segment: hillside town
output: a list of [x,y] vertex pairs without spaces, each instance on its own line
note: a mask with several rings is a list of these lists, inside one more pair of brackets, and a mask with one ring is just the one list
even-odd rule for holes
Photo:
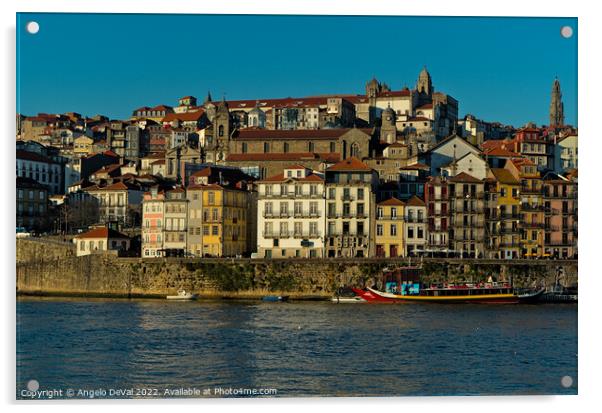
[[436,89],[426,66],[420,72],[413,88],[395,89],[373,77],[365,86],[365,93],[242,100],[214,99],[209,92],[202,102],[192,95],[180,98],[175,107],[164,104],[135,108],[128,119],[110,119],[102,114],[90,117],[77,113],[17,115],[16,148],[16,225],[18,234],[53,236],[76,244],[77,255],[105,253],[149,259],[165,257],[247,257],[267,259],[303,258],[308,259],[348,258],[451,257],[494,259],[577,259],[577,188],[578,172],[577,128],[565,123],[560,80],[554,79],[551,88],[548,125],[527,124],[516,126],[482,120],[471,114],[459,117],[460,100]]

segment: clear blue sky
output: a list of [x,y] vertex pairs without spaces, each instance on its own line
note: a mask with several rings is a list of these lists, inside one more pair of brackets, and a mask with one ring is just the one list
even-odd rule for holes
[[[179,97],[191,94],[202,100],[210,89],[214,98],[247,99],[339,93],[364,93],[364,84],[374,75],[395,89],[405,86],[413,87],[423,65],[427,66],[436,89],[450,94],[460,101],[460,116],[471,113],[482,119],[520,125],[530,121],[547,125],[552,81],[557,75],[561,82],[567,123],[577,124],[577,18],[466,18],[410,17],[136,15],[118,14],[17,14],[17,111],[23,114],[77,112],[90,116],[100,113],[115,118],[127,118],[136,107],[162,104],[175,106]],[[32,19],[40,23],[40,30],[35,36],[25,32],[26,23]],[[559,34],[562,25],[571,25],[574,30],[573,38],[565,39]]]

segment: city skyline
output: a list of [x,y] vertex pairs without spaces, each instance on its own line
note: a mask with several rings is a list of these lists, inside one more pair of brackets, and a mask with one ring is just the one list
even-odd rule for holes
[[[413,88],[420,70],[426,65],[432,76],[435,89],[449,94],[460,101],[460,118],[469,113],[481,119],[520,126],[530,121],[547,125],[553,80],[557,76],[561,83],[566,123],[577,126],[577,22],[570,18],[483,18],[407,17],[180,15],[122,15],[40,14],[17,14],[17,111],[24,114],[77,112],[91,116],[98,113],[115,118],[129,118],[136,107],[163,104],[174,106],[182,95],[194,95],[202,100],[209,90],[215,99],[257,99],[334,94],[364,94],[364,84],[374,75],[397,91],[405,86]],[[40,32],[34,36],[25,33],[25,23],[32,20],[40,22]],[[560,36],[560,27],[570,24],[575,34],[569,40]],[[68,36],[79,30],[85,30],[85,36]],[[261,26],[262,32],[248,35]],[[342,55],[342,64],[333,59]],[[98,51],[94,44],[105,44]],[[163,30],[155,31],[159,21]],[[108,33],[102,27],[112,27]]]

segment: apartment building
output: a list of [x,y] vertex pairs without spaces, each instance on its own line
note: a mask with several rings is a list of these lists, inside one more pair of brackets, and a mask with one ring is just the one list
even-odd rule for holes
[[327,257],[368,257],[374,255],[374,242],[370,240],[374,233],[374,228],[375,191],[378,184],[378,173],[355,157],[351,157],[335,164],[325,170],[327,215],[326,222],[326,243],[325,248]]
[[427,210],[425,202],[421,198],[414,196],[406,202],[404,211],[405,215],[404,219],[405,223],[405,248],[406,246],[405,256],[418,256],[426,250],[427,240]]
[[268,258],[284,258],[288,257],[309,258],[324,257],[325,216],[326,209],[325,198],[325,183],[323,177],[300,164],[288,166],[279,174],[258,182],[257,231],[257,238],[258,256]]
[[405,256],[405,247],[404,242],[405,228],[404,224],[405,206],[404,202],[396,198],[391,198],[377,204],[376,208],[375,227],[375,256],[391,258]]
[[451,218],[450,238],[451,246],[455,253],[464,256],[477,258],[485,256],[485,240],[484,225],[485,221],[484,208],[484,181],[463,172],[449,179],[450,218]]
[[549,171],[543,178],[543,197],[545,213],[544,255],[556,258],[574,258],[577,253],[577,187],[575,183],[563,176]]

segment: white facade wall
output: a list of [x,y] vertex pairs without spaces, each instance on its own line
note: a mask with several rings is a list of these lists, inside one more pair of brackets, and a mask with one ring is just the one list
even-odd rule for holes
[[569,169],[578,168],[578,136],[574,135],[575,136],[568,136],[554,146],[554,169],[556,173],[562,173]]
[[[271,250],[267,255],[276,258],[296,256],[305,258],[313,254],[317,257],[323,257],[325,226],[325,213],[324,182],[301,182],[293,180],[289,180],[283,183],[261,183],[259,186],[257,216],[257,246],[260,257],[266,257],[266,252]],[[302,247],[301,242],[310,242],[311,246]],[[313,185],[314,193],[310,192]]]

